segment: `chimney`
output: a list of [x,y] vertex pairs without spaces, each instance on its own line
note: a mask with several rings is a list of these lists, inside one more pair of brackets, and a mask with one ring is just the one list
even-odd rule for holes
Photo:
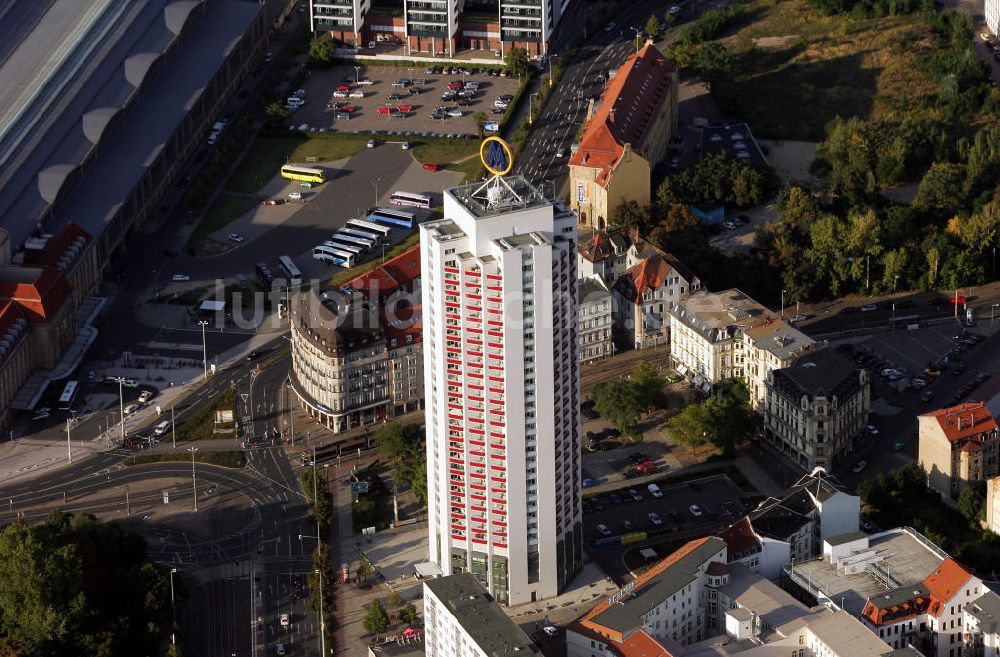
[[611,124],[614,124],[615,122],[616,109],[612,108],[609,115]]

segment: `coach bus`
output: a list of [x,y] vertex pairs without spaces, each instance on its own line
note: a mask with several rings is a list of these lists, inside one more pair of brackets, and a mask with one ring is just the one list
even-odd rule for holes
[[323,183],[326,179],[326,175],[325,170],[317,168],[306,167],[294,165],[284,165],[281,169],[281,176],[284,178],[303,182],[318,183]]
[[313,251],[315,257],[317,252],[324,253],[343,259],[346,267],[353,267],[356,263],[356,254],[350,252],[342,249],[339,245],[326,242],[315,247]]
[[362,219],[348,219],[346,224],[352,228],[366,232],[370,234],[379,236],[383,239],[387,239],[392,229],[374,222]]
[[415,214],[399,210],[395,210],[384,208],[378,208],[368,216],[368,220],[394,227],[399,227],[407,229],[412,229],[414,225]]
[[274,280],[274,276],[265,263],[258,263],[255,267],[255,273],[258,280],[265,290],[270,290],[273,286]]
[[329,264],[334,264],[345,268],[349,267],[346,259],[333,255],[331,251],[324,247],[315,247],[313,250],[312,256],[315,260]]
[[58,400],[59,408],[61,410],[70,410],[76,398],[79,387],[79,382],[74,380],[69,380],[66,384]]
[[422,194],[411,193],[403,191],[394,191],[390,197],[390,203],[395,205],[415,207],[426,209],[431,209],[433,206],[433,202],[430,196]]
[[370,248],[377,246],[381,243],[381,235],[368,232],[348,227],[344,227],[336,231],[340,234],[349,235],[370,242]]
[[289,256],[283,254],[278,260],[288,279],[289,285],[296,286],[301,285],[303,279],[301,271],[298,269]]
[[342,230],[338,230],[332,237],[333,240],[351,244],[360,247],[363,251],[367,251],[374,246],[374,241],[369,238],[364,238],[355,236]]
[[345,251],[354,254],[356,258],[363,253],[364,249],[359,246],[342,242],[334,238],[332,238],[323,242],[320,246],[324,246],[332,249]]

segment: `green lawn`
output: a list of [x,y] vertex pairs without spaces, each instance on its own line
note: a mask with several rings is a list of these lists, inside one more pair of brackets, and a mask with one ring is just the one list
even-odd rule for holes
[[[194,451],[194,460],[199,463],[203,463],[232,468],[243,468],[246,464],[245,454],[239,450],[228,450],[224,451]],[[138,465],[151,463],[184,461],[191,462],[190,454],[186,451],[178,453],[150,454],[138,455],[124,460],[126,465]]]
[[[481,143],[477,140],[451,139],[414,138],[411,142],[411,151],[414,157],[421,163],[434,163],[447,165],[477,154]],[[475,160],[478,164],[478,157],[474,157]],[[447,166],[451,169],[456,167]]]
[[230,191],[246,193],[256,193],[263,185],[277,174],[282,165],[290,162],[302,164],[309,158],[315,157],[322,161],[338,160],[349,157],[364,148],[369,137],[357,134],[329,133],[310,133],[308,137],[299,134],[279,137],[269,136],[258,136],[243,159],[236,168],[229,180],[226,188]]
[[221,195],[214,200],[207,210],[203,218],[189,239],[189,245],[196,248],[198,244],[207,238],[211,233],[223,228],[231,222],[257,206],[259,202],[256,198],[243,196]]
[[[235,416],[237,411],[235,394],[232,390],[228,390],[214,399],[210,404],[177,426],[176,430],[178,442],[217,438],[233,437],[233,433],[216,434],[212,431],[216,428],[215,421],[215,410],[232,410]],[[231,428],[231,424],[225,428]]]
[[[375,268],[383,263],[380,255],[370,261],[340,272],[331,278],[323,287],[338,287],[362,274]],[[385,259],[388,260],[401,254],[413,246],[419,243],[419,232],[415,232],[405,240],[391,249],[386,251]]]
[[825,16],[813,9],[808,0],[750,0],[740,26],[721,41],[732,55],[733,82],[720,84],[713,94],[723,109],[749,123],[758,137],[815,141],[823,139],[825,126],[834,116],[900,119],[900,113],[914,115],[927,112],[917,101],[922,95],[934,92],[932,79],[918,67],[921,36],[928,30],[918,14],[862,19],[845,16]]

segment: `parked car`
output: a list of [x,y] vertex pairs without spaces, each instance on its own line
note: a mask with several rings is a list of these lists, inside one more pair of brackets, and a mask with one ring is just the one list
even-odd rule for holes
[[348,96],[350,98],[354,98],[361,99],[365,97],[365,95],[363,91],[357,90],[359,91],[354,91],[349,93]]
[[587,488],[595,486],[599,483],[597,479],[591,478],[585,478],[582,482],[582,487]]
[[227,236],[229,240],[235,243],[241,243],[246,239],[241,234],[235,233],[231,233]]
[[302,192],[292,192],[287,195],[288,200],[301,200],[303,197],[301,193]]
[[935,395],[935,390],[926,390],[920,397],[921,401],[925,403],[929,402]]
[[151,400],[153,396],[153,391],[144,390],[139,394],[138,398],[138,402],[145,403]]
[[699,517],[703,515],[703,512],[697,504],[693,504],[689,506],[689,512],[695,517]]
[[878,436],[879,434],[879,430],[873,425],[867,425],[867,430],[870,435],[874,436]]
[[127,415],[132,414],[139,410],[140,406],[139,404],[134,403],[128,405],[124,407],[123,412]]
[[190,276],[181,274],[174,274],[172,277],[172,281],[176,282],[180,282],[191,281]]
[[866,304],[860,307],[861,312],[870,312],[874,311],[878,308],[876,304]]
[[373,138],[367,141],[366,147],[369,148],[374,148],[377,144],[377,140]]
[[558,629],[553,626],[549,625],[542,628],[542,629],[545,634],[550,637],[554,637],[558,636]]
[[654,512],[648,513],[648,517],[654,526],[658,526],[662,525],[662,520],[658,514]]
[[852,468],[852,472],[859,473],[863,471],[867,466],[867,462],[864,460],[859,460]]
[[596,526],[596,530],[603,536],[607,537],[612,535],[610,528],[606,525],[602,523]]

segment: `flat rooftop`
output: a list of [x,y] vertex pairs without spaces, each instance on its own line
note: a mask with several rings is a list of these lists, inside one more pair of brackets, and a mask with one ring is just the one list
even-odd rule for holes
[[738,289],[734,288],[719,292],[702,291],[689,297],[683,301],[671,303],[669,307],[670,314],[711,340],[722,339],[733,336],[727,328],[758,326],[778,316]]
[[495,177],[487,181],[481,181],[445,190],[444,193],[458,201],[460,205],[477,218],[488,217],[551,204],[541,191],[533,185],[521,174],[504,177]]
[[484,587],[470,574],[466,573],[425,580],[424,584],[445,607],[488,657],[542,657],[534,643],[489,595]]
[[870,537],[870,546],[882,559],[877,565],[877,570],[884,579],[887,572],[890,586],[883,585],[867,572],[847,575],[839,573],[836,567],[822,559],[798,563],[786,568],[786,572],[792,573],[794,581],[814,595],[818,593],[828,598],[854,616],[860,616],[865,604],[868,599],[904,586],[921,584],[945,560],[941,553],[935,552],[907,530],[895,529]]

